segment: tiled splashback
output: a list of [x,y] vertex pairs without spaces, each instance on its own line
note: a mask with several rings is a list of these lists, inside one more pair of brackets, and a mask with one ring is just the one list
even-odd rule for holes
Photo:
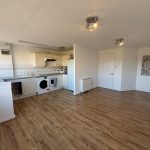
[[60,67],[55,67],[57,68],[26,68],[20,69],[22,68],[16,69],[14,69],[14,74],[16,77],[19,76],[30,76],[42,74],[48,74],[59,73]]
[[0,69],[0,79],[3,78],[13,77],[16,76],[14,77],[28,76],[32,76],[44,74],[47,74],[60,73],[60,71],[59,73],[60,67],[55,67],[57,68],[20,68],[14,69],[14,72],[13,69],[7,68]]

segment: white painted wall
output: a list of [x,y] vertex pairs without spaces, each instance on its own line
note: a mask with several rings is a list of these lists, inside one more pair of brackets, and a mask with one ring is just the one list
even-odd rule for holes
[[148,92],[150,92],[150,76],[145,76],[141,75],[142,62],[144,54],[145,55],[150,55],[150,47],[143,47],[145,48],[140,48],[138,52],[138,62],[137,73],[136,86],[136,90]]
[[11,88],[11,83],[9,82],[0,82],[0,122],[6,121],[10,119],[15,118],[13,106],[13,102]]
[[123,52],[123,57],[122,72],[122,77],[121,90],[124,91],[131,90],[135,90],[136,88],[136,78],[137,70],[138,54],[138,49],[132,48],[125,48]]
[[98,51],[93,49],[87,48],[79,45],[75,45],[74,55],[75,59],[75,81],[74,94],[79,94],[81,91],[80,87],[81,85],[81,79],[88,78],[92,78],[93,82],[93,88],[97,87],[98,85]]

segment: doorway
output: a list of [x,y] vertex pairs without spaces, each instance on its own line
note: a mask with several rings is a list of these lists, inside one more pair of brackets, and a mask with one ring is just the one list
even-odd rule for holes
[[105,54],[101,53],[99,56],[99,63],[98,67],[99,65],[98,76],[98,86],[101,87],[109,89],[113,89],[113,84],[114,68],[114,55],[111,51],[110,53],[103,53]]

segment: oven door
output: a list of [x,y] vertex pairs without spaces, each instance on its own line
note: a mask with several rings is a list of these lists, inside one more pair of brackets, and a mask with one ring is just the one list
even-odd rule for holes
[[51,78],[50,81],[50,87],[57,87],[57,78]]

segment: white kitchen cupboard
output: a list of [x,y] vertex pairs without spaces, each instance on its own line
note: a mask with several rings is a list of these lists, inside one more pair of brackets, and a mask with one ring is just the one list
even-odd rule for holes
[[64,74],[63,77],[63,85],[64,89],[68,89],[67,74]]
[[43,67],[41,68],[46,67],[45,64],[45,59],[48,58],[56,59],[56,61],[50,62],[48,62],[47,67],[53,67],[62,66],[62,55],[58,54],[54,54],[42,53],[36,53],[35,55],[36,67]]
[[62,59],[62,55],[56,55],[54,57],[56,60],[56,62],[54,67],[57,66],[55,67],[59,66],[58,67],[63,65]]
[[67,60],[69,60],[70,56],[71,55],[63,55],[62,58],[62,62],[63,66],[67,66]]
[[35,55],[36,67],[44,67],[45,66],[44,57],[45,59],[45,54],[41,53],[36,53]]
[[57,87],[58,89],[63,87],[63,75],[58,75],[57,78]]
[[71,59],[67,60],[67,74],[70,75],[74,75],[74,59]]
[[34,95],[36,92],[36,78],[29,78],[25,79],[22,79],[22,88],[23,96],[32,95]]
[[67,89],[73,91],[74,91],[74,59],[71,59],[67,61]]
[[2,122],[15,118],[14,110],[13,105],[13,101],[11,87],[11,82],[0,82],[0,122]]

